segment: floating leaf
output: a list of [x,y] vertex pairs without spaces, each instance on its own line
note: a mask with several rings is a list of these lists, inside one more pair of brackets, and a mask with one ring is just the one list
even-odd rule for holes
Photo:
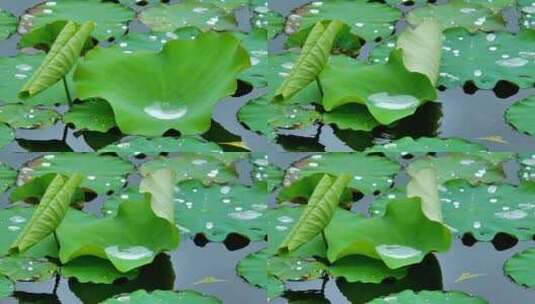
[[165,304],[220,304],[222,302],[216,298],[203,295],[195,291],[182,291],[178,292],[165,290],[158,290],[148,293],[144,290],[139,290],[130,294],[120,295],[102,302],[102,304],[118,304],[126,302],[134,304],[154,303]]
[[416,293],[410,290],[407,290],[400,293],[391,295],[369,302],[369,304],[402,304],[423,303],[444,304],[442,303],[475,304],[486,304],[488,302],[478,297],[473,297],[463,293],[454,291],[450,291],[446,292],[442,291],[423,291]]
[[410,173],[409,172],[411,179],[407,186],[407,197],[420,197],[422,204],[422,210],[427,217],[431,220],[442,223],[443,221],[441,206],[438,193],[438,187],[436,173],[434,169],[424,168],[418,171]]
[[393,270],[387,267],[382,261],[359,255],[351,255],[341,259],[332,264],[328,269],[329,273],[336,278],[343,277],[346,281],[351,283],[356,282],[379,284],[388,278],[401,279],[407,275],[407,268],[401,268]]
[[266,31],[257,29],[247,34],[238,32],[233,34],[241,41],[242,46],[246,49],[249,54],[251,63],[251,67],[247,69],[239,76],[240,80],[250,83],[253,87],[263,87],[267,86],[267,79],[265,79],[265,71],[268,67],[268,43]]
[[237,266],[237,273],[241,276],[250,284],[267,290],[267,298],[270,299],[277,297],[284,292],[284,287],[283,282],[279,280],[274,276],[268,274],[267,269],[268,266],[267,261],[272,254],[272,252],[265,250],[261,250],[261,251],[251,254],[240,260]]
[[57,112],[51,109],[39,107],[33,107],[29,105],[19,104],[8,104],[6,105],[0,106],[0,121],[9,125],[13,128],[22,128],[26,129],[41,128],[45,128],[53,126],[57,120],[59,120],[60,116]]
[[253,25],[253,28],[263,29],[267,30],[267,35],[268,39],[272,39],[283,30],[284,26],[285,18],[279,13],[275,11],[269,9],[268,5],[268,1],[263,0],[259,0],[256,6],[253,7],[254,14],[251,20],[251,24]]
[[139,188],[141,193],[147,193],[151,194],[151,206],[154,213],[158,217],[166,219],[171,223],[175,223],[175,216],[173,198],[175,183],[175,173],[169,169],[160,169],[156,171],[148,173],[141,181]]
[[522,88],[532,87],[535,82],[535,63],[533,59],[532,46],[535,41],[535,30],[522,30],[516,36],[506,32],[490,33],[479,33],[471,34],[467,30],[456,28],[444,32],[446,38],[443,45],[444,50],[439,84],[448,87],[462,86],[466,81],[474,81],[475,85],[482,89],[493,89],[500,80],[512,82]]
[[289,233],[279,248],[281,250],[287,250],[290,252],[294,251],[305,243],[311,240],[319,234],[323,232],[323,230],[329,223],[333,216],[342,195],[352,176],[348,175],[343,175],[333,180],[329,175],[324,175],[316,187],[310,198],[303,214],[294,227]]
[[[15,135],[13,130],[8,126],[4,124],[0,124],[0,149],[2,149],[10,143],[15,139]],[[0,185],[0,192],[2,188]]]
[[438,153],[445,152],[471,152],[486,151],[485,147],[482,145],[474,143],[458,138],[438,138],[422,137],[414,140],[412,137],[403,137],[403,138],[387,143],[381,145],[377,145],[366,149],[366,153],[383,153],[393,158],[399,156],[401,153],[406,154],[408,153],[413,154],[426,154],[430,152]]
[[46,281],[52,278],[52,276],[57,272],[57,266],[45,259],[37,259],[28,257],[16,256],[0,257],[0,275],[5,276],[14,281]]
[[70,209],[61,225],[56,229],[60,245],[60,252],[59,256],[62,263],[67,263],[79,257],[92,256],[109,260],[117,270],[124,273],[151,263],[160,252],[175,249],[179,242],[179,235],[175,224],[155,215],[152,209],[149,197],[138,200],[126,200],[121,204],[115,217],[107,217],[100,219],[73,209]]
[[66,264],[61,266],[61,275],[65,278],[76,278],[77,282],[84,283],[110,284],[119,279],[125,278],[130,280],[135,278],[139,275],[139,271],[135,270],[125,273],[119,272],[109,261],[95,257],[87,256],[78,258]]
[[479,30],[486,31],[505,30],[505,25],[501,16],[494,13],[491,9],[487,8],[482,5],[474,3],[469,3],[463,0],[452,0],[447,3],[436,5],[428,4],[427,6],[414,9],[408,15],[407,19],[410,24],[416,25],[430,19],[434,19],[440,22],[443,30],[456,27],[462,27],[471,32],[475,32]]
[[79,104],[75,104],[69,108],[69,111],[63,115],[63,121],[66,123],[70,123],[75,125],[77,129],[101,132],[106,132],[115,126],[114,114],[112,109],[108,103],[103,100],[95,99]]
[[14,16],[9,12],[5,10],[1,10],[3,11],[0,11],[0,40],[3,40],[7,38],[13,33],[16,31],[17,23],[17,18]]
[[2,299],[8,297],[13,293],[14,289],[14,283],[10,280],[5,277],[1,276],[0,277],[0,299]]
[[47,237],[55,231],[62,221],[71,203],[71,201],[76,189],[81,182],[83,176],[77,175],[73,175],[66,182],[61,175],[56,175],[48,187],[28,224],[25,227],[12,245],[11,250],[15,253],[25,251]]
[[531,248],[516,254],[512,257],[507,260],[504,266],[505,273],[513,279],[517,284],[526,286],[530,288],[535,288],[535,271],[533,270],[533,266],[535,262],[535,248]]
[[508,122],[513,125],[516,129],[520,131],[531,135],[535,135],[535,124],[531,118],[535,112],[535,97],[529,97],[524,99],[517,102],[510,106],[505,115]]
[[429,220],[423,212],[420,200],[416,198],[410,199],[397,199],[389,202],[384,217],[367,218],[341,209],[337,210],[333,219],[325,230],[325,234],[328,246],[327,255],[329,261],[333,262],[350,255],[362,255],[381,260],[391,269],[396,269],[421,262],[428,253],[433,251],[444,252],[449,249],[451,242],[451,236],[447,227],[437,222]]
[[28,11],[22,18],[19,28],[19,32],[24,34],[29,32],[33,29],[38,29],[43,26],[60,20],[62,21],[66,20],[75,22],[81,24],[89,21],[94,22],[98,25],[95,30],[93,35],[100,41],[105,41],[113,37],[119,37],[128,30],[127,23],[134,18],[134,11],[116,3],[107,1],[95,0],[62,0],[60,1],[50,1],[39,4]]
[[275,94],[274,101],[283,101],[294,95],[316,79],[325,66],[327,62],[337,34],[343,24],[339,21],[335,20],[326,25],[320,22],[315,25],[309,34],[298,59],[295,65],[288,76],[277,90]]
[[[130,134],[152,136],[161,135],[170,129],[179,130],[183,135],[199,134],[209,130],[214,105],[221,99],[234,93],[237,87],[236,76],[250,65],[246,51],[239,46],[239,41],[231,35],[211,32],[202,35],[194,40],[177,40],[166,43],[162,52],[152,53],[124,54],[121,50],[98,48],[88,53],[75,72],[76,91],[82,99],[102,98],[108,101],[113,109],[116,123],[123,133]],[[215,47],[219,51],[214,55],[212,51]],[[142,69],[143,73],[132,73]],[[129,89],[124,90],[125,84]]]
[[339,20],[348,25],[351,29],[351,33],[369,41],[387,36],[394,32],[394,23],[401,18],[401,12],[396,9],[380,3],[370,2],[362,0],[355,1],[349,0],[332,0],[323,2],[317,1],[298,10],[300,14],[290,15],[286,27],[286,32],[290,34],[308,29],[318,22],[324,20]]
[[351,66],[332,64],[328,65],[320,75],[320,82],[324,93],[322,104],[326,110],[330,111],[340,106],[350,103],[356,103],[365,105],[375,119],[382,124],[387,125],[415,113],[420,105],[429,100],[435,100],[437,96],[434,87],[428,77],[422,74],[408,71],[403,61],[401,50],[394,50],[390,56],[389,63],[382,65]]
[[535,27],[535,9],[532,7],[535,7],[532,0],[519,0],[518,3],[520,7],[522,14],[521,24],[526,28],[529,28],[534,29]]
[[172,32],[180,28],[193,26],[205,31],[214,30],[223,31],[236,29],[236,22],[233,15],[218,6],[211,3],[207,3],[194,0],[186,0],[179,3],[169,4],[161,4],[143,11],[139,17],[141,21],[154,31],[163,32]]
[[12,184],[14,184],[17,174],[17,172],[10,167],[5,164],[0,162],[0,192],[2,193],[6,191]]
[[365,106],[358,104],[345,104],[347,105],[340,106],[329,112],[324,113],[322,117],[324,123],[328,124],[332,123],[337,125],[337,127],[344,130],[349,129],[355,131],[363,131],[367,132],[371,131],[375,128],[380,125],[370,113]]

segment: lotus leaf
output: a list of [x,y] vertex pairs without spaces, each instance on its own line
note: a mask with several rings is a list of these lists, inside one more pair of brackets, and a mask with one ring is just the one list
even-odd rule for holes
[[272,253],[271,251],[263,250],[247,256],[240,261],[237,266],[237,272],[250,284],[262,288],[266,290],[268,299],[272,299],[278,296],[284,292],[284,283],[274,276],[269,274],[267,270],[268,266],[267,262]]
[[162,32],[172,32],[180,28],[194,26],[204,31],[213,30],[225,31],[226,30],[235,30],[237,26],[233,15],[218,6],[211,3],[204,3],[200,1],[192,0],[186,0],[179,3],[169,5],[163,4],[142,11],[139,17],[142,22],[155,31]]
[[440,304],[444,303],[473,304],[486,304],[488,302],[478,297],[473,297],[463,293],[454,291],[445,292],[441,291],[422,291],[418,293],[414,293],[413,291],[408,290],[397,294],[393,294],[382,298],[373,300],[368,304],[414,304],[433,303]]
[[270,10],[268,6],[268,1],[263,0],[259,0],[256,6],[253,5],[254,17],[250,20],[254,28],[263,29],[267,30],[267,35],[268,39],[272,39],[279,33],[283,31],[285,19],[280,13]]
[[366,105],[372,116],[380,123],[387,125],[413,114],[420,105],[429,100],[435,100],[437,96],[433,85],[428,77],[416,72],[411,72],[405,67],[402,57],[402,50],[393,51],[387,64],[373,65],[358,67],[334,65],[328,65],[320,75],[320,82],[324,93],[322,104],[326,110],[330,111],[340,106],[350,103],[358,103]]
[[37,259],[28,257],[14,256],[0,257],[0,275],[5,276],[14,281],[48,281],[56,273],[57,269],[56,265],[44,259]]
[[67,181],[60,175],[56,175],[54,179],[51,181],[42,197],[40,202],[28,223],[11,246],[10,250],[13,253],[23,252],[34,246],[55,232],[56,228],[60,225],[71,203],[73,197],[77,188],[81,182],[83,176],[77,175],[73,175]]
[[506,118],[509,123],[513,125],[516,129],[520,131],[531,135],[535,135],[535,124],[531,118],[533,113],[535,112],[535,97],[529,97],[515,103],[511,106],[509,108],[506,113]]
[[458,138],[436,138],[422,137],[414,140],[412,137],[405,137],[398,140],[393,141],[389,143],[374,146],[367,149],[366,152],[371,153],[383,153],[389,156],[394,157],[398,156],[402,153],[421,154],[432,152],[438,153],[443,152],[476,152],[485,150],[484,146]]
[[[177,40],[166,43],[162,52],[157,54],[143,52],[128,54],[114,48],[108,49],[98,48],[88,53],[83,61],[79,64],[74,77],[77,91],[80,97],[84,99],[100,97],[108,101],[113,109],[117,125],[123,133],[150,136],[158,136],[170,129],[176,129],[186,135],[203,133],[209,129],[212,111],[216,102],[225,97],[234,93],[237,87],[236,78],[241,71],[249,67],[249,61],[246,51],[240,47],[238,40],[229,34],[220,34],[211,32],[202,35],[194,40]],[[120,89],[127,85],[129,89]]]
[[285,186],[290,186],[302,179],[310,177],[317,174],[328,174],[336,176],[343,174],[350,174],[353,178],[349,185],[350,188],[358,190],[365,194],[370,194],[376,191],[383,191],[390,187],[393,181],[391,177],[399,171],[399,165],[385,158],[376,156],[368,156],[362,153],[331,153],[327,154],[317,154],[303,160],[295,164],[287,170],[284,182]]
[[67,263],[79,257],[88,256],[93,256],[109,260],[118,271],[127,272],[152,262],[156,256],[162,251],[175,249],[179,242],[179,235],[175,224],[155,215],[152,210],[150,199],[146,197],[140,200],[125,200],[119,207],[117,215],[100,219],[73,209],[69,210],[64,220],[57,230],[60,247],[59,257],[62,263]]
[[[444,252],[449,249],[451,242],[451,235],[447,227],[437,222],[429,220],[423,212],[420,199],[415,198],[411,199],[397,199],[390,202],[387,206],[387,210],[384,216],[367,219],[362,216],[341,209],[337,210],[333,219],[324,231],[328,246],[327,255],[329,261],[333,262],[350,255],[362,255],[381,260],[391,269],[396,269],[421,262],[428,253],[433,251]],[[414,233],[416,228],[419,233]],[[391,231],[396,231],[395,235]]]
[[19,104],[9,104],[0,106],[0,121],[9,125],[13,128],[22,128],[27,129],[51,127],[60,117],[56,111],[43,107],[34,107],[29,105]]
[[246,49],[250,56],[251,63],[251,67],[244,71],[239,77],[241,80],[249,83],[255,87],[263,87],[267,86],[267,79],[265,79],[265,71],[268,67],[268,54],[267,47],[268,49],[267,32],[261,29],[256,29],[247,34],[241,33],[237,33],[233,34],[241,41],[242,46]]
[[219,7],[220,7],[229,12],[231,12],[236,9],[247,6],[249,4],[250,0],[198,0],[198,2],[203,3],[211,3]]
[[351,29],[351,33],[369,41],[387,36],[394,32],[394,23],[401,18],[401,12],[398,10],[380,3],[370,2],[362,0],[355,1],[349,0],[334,0],[330,1],[317,1],[300,9],[298,14],[290,15],[286,27],[286,32],[290,34],[297,33],[304,30],[308,31],[310,27],[319,21],[326,20],[339,20],[347,24]]
[[253,164],[252,177],[255,183],[265,183],[267,188],[267,192],[272,192],[276,188],[282,184],[282,180],[284,175],[283,169],[273,164],[269,160],[269,156],[265,155],[257,157],[257,154],[251,154],[251,160]]
[[95,23],[91,22],[87,22],[78,27],[74,22],[67,22],[64,27],[57,37],[49,52],[40,66],[21,89],[18,95],[21,99],[27,99],[36,95],[54,85],[67,75],[72,68],[76,63],[87,40],[95,27]]
[[60,1],[48,1],[40,4],[30,9],[23,17],[19,27],[19,32],[24,34],[30,31],[59,20],[67,20],[79,23],[83,23],[89,21],[94,21],[97,25],[93,35],[100,41],[104,41],[110,38],[120,36],[128,30],[127,23],[134,18],[134,12],[123,6],[109,1],[93,0],[62,0]]
[[76,278],[78,282],[83,283],[111,284],[118,279],[125,278],[130,280],[135,278],[139,275],[139,271],[135,270],[125,273],[120,272],[108,261],[100,258],[89,256],[78,258],[66,264],[61,266],[61,275],[65,278]]
[[17,172],[10,167],[5,164],[0,162],[0,193],[2,193],[6,191],[12,184],[14,184],[17,174]]
[[322,118],[323,122],[327,124],[334,124],[340,129],[344,130],[349,129],[355,131],[363,131],[367,132],[371,131],[375,128],[380,125],[376,120],[370,113],[366,107],[362,105],[358,104],[348,104],[338,107],[331,111],[323,113]]
[[511,277],[517,284],[523,285],[533,289],[535,286],[535,273],[533,269],[533,266],[535,262],[535,248],[531,248],[521,252],[515,255],[507,260],[504,266],[505,273]]
[[149,193],[151,196],[151,207],[155,215],[159,217],[167,220],[171,223],[175,223],[175,210],[173,202],[174,187],[175,177],[174,172],[167,168],[148,173],[148,174],[143,177],[139,186],[140,193]]
[[342,277],[348,282],[352,283],[357,282],[379,284],[388,278],[401,279],[407,275],[407,268],[392,269],[388,268],[382,261],[359,255],[352,255],[343,258],[337,261],[330,266],[329,266],[328,270],[331,275],[337,278]]
[[535,180],[535,172],[532,172],[533,168],[534,165],[535,167],[535,154],[527,153],[523,153],[519,155],[519,160],[521,167],[518,173],[519,177],[523,180],[527,181],[531,181]]
[[260,98],[249,102],[241,108],[238,114],[239,120],[249,128],[254,131],[261,133],[268,138],[274,140],[277,136],[278,129],[303,129],[311,126],[320,119],[320,114],[310,105],[272,103],[264,96]]
[[[29,78],[34,70],[38,68],[45,58],[45,54],[39,53],[34,55],[19,54],[19,55],[12,57],[0,57],[0,67],[3,72],[0,77],[0,100],[6,103],[12,103],[23,102],[17,95],[19,90]],[[25,104],[30,105],[44,104],[46,105],[66,103],[68,102],[63,84],[58,83],[38,96],[24,101]]]
[[[55,172],[41,176],[32,178],[27,182],[14,188],[10,193],[10,201],[17,203],[23,201],[32,204],[38,204],[40,200],[53,180],[56,176]],[[77,188],[71,200],[71,205],[84,201],[84,195],[83,191],[79,188]],[[68,178],[66,175],[64,178]]]
[[0,10],[0,40],[3,40],[9,37],[12,33],[16,31],[17,24],[17,20],[12,14],[7,11],[2,10],[1,12]]
[[102,302],[102,304],[118,304],[126,302],[134,304],[154,303],[163,304],[220,304],[221,301],[213,297],[206,296],[194,291],[182,291],[178,292],[165,290],[158,290],[148,293],[144,290],[139,290],[130,294],[124,295],[120,295]]
[[444,51],[439,84],[449,87],[458,86],[471,79],[481,89],[493,89],[499,80],[503,80],[511,82],[522,88],[532,87],[535,82],[535,74],[533,73],[535,65],[533,58],[532,46],[535,42],[535,30],[523,30],[515,36],[507,32],[489,33],[479,33],[471,34],[463,29],[458,28],[445,31]]
[[535,5],[533,0],[519,0],[518,2],[520,6],[522,13],[522,24],[525,28],[529,28],[534,29],[535,27],[535,8],[534,10]]
[[77,129],[102,132],[106,132],[115,126],[115,123],[113,111],[109,104],[103,100],[95,99],[79,104],[75,104],[69,108],[69,111],[63,115],[63,121],[66,123],[70,123],[75,125]]
[[476,153],[452,153],[439,157],[426,157],[412,162],[408,168],[408,173],[413,173],[423,168],[434,168],[437,173],[438,182],[443,183],[450,180],[459,179],[465,179],[473,184],[484,183],[490,183],[499,182],[504,179],[504,174],[501,161],[494,162],[493,160],[485,159],[484,154]]
[[492,0],[494,1],[490,2],[487,0],[465,0],[467,4],[468,3],[472,3],[479,4],[483,6],[493,10],[494,12],[498,13],[502,10],[508,7],[511,7],[515,5],[515,1],[509,0]]
[[[15,139],[15,135],[13,130],[8,126],[4,124],[0,124],[0,149],[2,149],[10,143]],[[2,186],[1,185],[0,188],[0,192],[2,188]]]
[[115,153],[124,158],[135,156],[141,154],[155,156],[161,153],[180,152],[222,152],[221,148],[216,143],[208,142],[199,137],[179,137],[181,138],[165,137],[148,138],[142,137],[132,137],[122,142],[109,145],[99,150],[100,153]]
[[407,197],[411,198],[414,197],[420,197],[422,204],[422,210],[428,219],[438,222],[443,222],[442,209],[438,193],[438,188],[436,172],[433,168],[424,168],[415,172],[409,173],[411,178],[407,186]]
[[14,283],[5,277],[1,276],[0,277],[0,299],[2,299],[10,296],[14,290]]
[[24,183],[33,177],[37,177],[51,173],[57,173],[67,175],[78,173],[86,178],[82,182],[81,187],[95,192],[99,194],[116,191],[125,185],[126,181],[126,175],[132,171],[133,167],[132,165],[115,157],[107,156],[102,156],[92,153],[59,153],[44,156],[33,160],[26,165],[22,170],[23,174],[19,175],[19,182]]
[[321,22],[317,23],[310,32],[304,45],[300,55],[296,63],[290,71],[288,76],[277,90],[274,97],[274,101],[284,101],[303,89],[312,82],[317,79],[327,62],[329,58],[335,39],[343,24],[339,21],[335,20],[326,25]]
[[428,4],[427,6],[415,9],[408,14],[407,19],[410,24],[417,25],[428,19],[435,19],[439,21],[443,30],[456,27],[462,27],[471,32],[475,32],[479,30],[486,31],[505,30],[505,23],[501,16],[495,13],[490,9],[482,5],[475,3],[470,3],[464,0],[452,0],[445,4],[435,5]]
[[214,183],[219,184],[231,183],[237,180],[236,170],[217,157],[220,153],[185,153],[173,158],[160,158],[143,164],[139,171],[144,175],[162,168],[169,168],[175,171],[177,180],[177,183],[189,180],[198,180],[207,186]]

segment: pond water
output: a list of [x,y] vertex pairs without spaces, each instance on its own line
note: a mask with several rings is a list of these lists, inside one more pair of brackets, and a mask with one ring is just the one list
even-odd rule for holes
[[[417,136],[459,137],[482,143],[494,151],[535,151],[535,139],[515,131],[503,118],[504,110],[514,102],[535,93],[535,89],[517,90],[504,85],[496,90],[474,90],[469,85],[464,88],[450,88],[440,93],[439,103],[425,105],[414,117],[406,119],[399,128],[378,130],[370,134],[338,130],[328,125],[317,125],[310,129],[281,133],[278,143],[274,143],[244,127],[235,116],[241,106],[262,94],[264,90],[254,90],[238,97],[227,98],[218,104],[213,118],[214,126],[207,138],[230,138],[234,141],[243,141],[251,150],[267,153],[272,161],[282,167],[286,167],[307,153],[283,153],[283,151],[313,151],[342,152],[360,150],[377,143],[408,135]],[[229,239],[225,244],[208,242],[199,237],[194,240],[183,238],[178,250],[159,257],[139,286],[150,289],[193,289],[220,298],[226,303],[267,303],[265,292],[248,284],[236,274],[235,265],[242,258],[266,245],[262,242],[249,243],[240,238]],[[445,254],[436,255],[439,267],[431,267],[423,270],[424,274],[438,277],[444,290],[458,290],[481,296],[493,303],[535,303],[535,292],[516,285],[502,273],[503,262],[515,253],[534,245],[533,241],[516,243],[506,238],[492,243],[473,242],[457,240],[451,251]],[[111,134],[104,139],[88,132],[80,133],[62,123],[57,123],[54,127],[40,130],[16,130],[16,141],[0,151],[0,161],[18,169],[23,163],[42,154],[30,152],[57,151],[89,152],[105,143],[119,139],[119,135]],[[43,283],[17,283],[15,297],[0,301],[2,303],[96,303],[111,295],[125,291],[119,286],[111,289],[61,279],[58,283],[53,280]],[[359,303],[359,292],[370,286],[345,284],[334,280],[323,281],[319,280],[305,283],[291,283],[285,298],[274,299],[273,303],[301,302],[312,303]],[[45,1],[27,0],[0,0],[0,7],[20,16],[29,6]],[[312,1],[284,0],[270,0],[270,8],[286,15],[299,6]],[[16,45],[21,36],[15,35],[0,44],[0,56],[11,56],[17,53]],[[270,42],[269,51],[275,53],[283,49],[286,35],[280,34]],[[248,12],[240,9],[237,13],[241,29],[251,29],[247,21]],[[145,31],[144,27],[136,22],[129,26],[131,31]],[[87,208],[97,210],[103,198],[97,198]],[[215,277],[224,281],[211,284],[201,282],[208,277]],[[507,143],[499,143],[483,139],[493,136],[502,138]],[[358,203],[362,209],[373,198],[363,197]],[[0,202],[0,207],[6,206],[9,193],[4,193]],[[477,275],[476,279],[458,280],[466,273]],[[129,180],[136,184],[137,178],[133,175]]]

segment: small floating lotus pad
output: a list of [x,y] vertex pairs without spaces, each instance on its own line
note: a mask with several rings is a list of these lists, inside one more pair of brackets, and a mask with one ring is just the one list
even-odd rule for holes
[[533,267],[535,264],[535,248],[531,248],[515,255],[506,261],[504,268],[506,274],[510,276],[517,284],[523,285],[533,289],[535,288],[535,271]]
[[423,291],[416,293],[410,290],[407,290],[400,293],[391,295],[371,301],[369,304],[422,304],[426,303],[441,304],[487,304],[488,302],[478,297],[473,297],[463,293],[454,291],[447,292],[439,291]]

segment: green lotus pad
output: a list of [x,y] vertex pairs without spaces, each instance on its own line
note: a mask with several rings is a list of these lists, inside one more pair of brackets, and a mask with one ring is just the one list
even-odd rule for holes
[[14,283],[5,277],[1,276],[0,277],[0,299],[2,299],[11,295],[14,290]]
[[181,291],[179,292],[163,290],[158,290],[148,293],[144,290],[139,290],[129,294],[119,295],[105,301],[101,304],[118,304],[127,302],[133,304],[157,303],[160,304],[219,304],[223,302],[213,297],[206,296],[193,291]]
[[0,11],[0,40],[3,40],[7,38],[13,33],[16,31],[17,25],[17,18],[15,17],[10,13],[7,11],[4,10]]
[[516,129],[520,131],[531,135],[535,135],[535,124],[531,118],[535,112],[535,97],[529,97],[519,101],[510,106],[506,113],[506,118],[509,123],[513,125]]
[[83,283],[111,284],[118,279],[124,278],[131,280],[135,278],[139,275],[139,271],[135,270],[125,273],[119,272],[108,260],[90,256],[84,256],[76,259],[66,264],[61,266],[61,275],[65,278],[76,278],[78,282]]
[[237,26],[233,15],[220,7],[207,1],[185,0],[180,3],[170,4],[161,4],[143,11],[139,17],[141,21],[154,31],[163,32],[172,32],[180,28],[194,26],[204,31],[215,30],[221,31],[230,30],[235,30]]
[[416,140],[411,137],[404,137],[404,138],[380,145],[376,145],[365,150],[368,153],[383,153],[391,157],[395,157],[407,154],[416,154],[456,152],[477,152],[486,150],[484,146],[479,144],[470,142],[459,138],[436,138],[424,137],[416,139]]
[[388,189],[393,182],[392,178],[399,170],[399,165],[385,158],[376,156],[368,156],[363,153],[329,153],[313,155],[296,163],[288,169],[284,181],[284,185],[288,187],[299,187],[298,183],[303,182],[305,178],[310,178],[318,174],[329,174],[335,176],[342,174],[350,174],[353,178],[349,185],[350,188],[360,191],[365,194],[370,194],[376,191],[382,191]]
[[119,207],[116,217],[108,217],[100,219],[73,209],[69,211],[57,231],[60,247],[59,257],[62,263],[67,263],[79,257],[92,256],[109,260],[117,270],[124,273],[151,263],[160,252],[175,249],[180,241],[178,231],[174,224],[155,215],[152,210],[149,197],[139,200],[125,200]]
[[423,74],[409,71],[404,64],[401,50],[396,50],[391,53],[388,63],[384,64],[356,66],[333,64],[327,66],[320,75],[319,79],[324,93],[322,104],[326,110],[330,111],[340,106],[350,103],[356,103],[365,105],[373,117],[381,124],[387,125],[415,113],[418,107],[427,101],[435,100],[437,96],[435,89],[430,80]]
[[[420,263],[428,253],[435,251],[444,252],[449,249],[451,242],[451,235],[449,229],[440,223],[429,220],[423,212],[420,198],[411,199],[399,199],[391,201],[387,206],[387,211],[383,217],[376,217],[368,219],[362,216],[342,209],[338,209],[333,219],[325,230],[325,237],[328,245],[327,254],[329,261],[333,262],[345,257],[353,255],[361,255],[376,259],[381,260],[391,269],[397,269],[410,265]],[[391,231],[396,231],[395,235]]]
[[474,81],[475,85],[482,89],[492,89],[500,79],[511,82],[522,88],[532,87],[535,82],[535,64],[532,47],[535,42],[535,30],[523,30],[514,35],[507,32],[487,33],[478,32],[473,35],[461,28],[456,28],[445,31],[445,38],[443,48],[443,54],[439,84],[448,87],[459,86],[470,80]]
[[0,276],[5,276],[14,281],[36,281],[43,282],[51,279],[57,270],[57,266],[45,259],[37,259],[29,257],[14,256],[0,257]]
[[161,53],[150,53],[142,52],[127,54],[115,48],[106,49],[98,48],[88,53],[75,72],[74,78],[77,92],[82,99],[101,98],[109,102],[115,115],[115,121],[123,133],[136,135],[157,136],[164,134],[168,129],[175,129],[186,135],[203,133],[209,129],[214,105],[221,99],[234,93],[237,87],[237,75],[251,65],[246,51],[240,46],[239,41],[231,35],[210,32],[200,36],[194,40],[177,40],[166,43]]
[[535,261],[535,248],[531,248],[515,255],[506,261],[504,268],[505,273],[508,275],[518,284],[526,286],[532,289],[535,288],[535,272],[533,268]]
[[[13,130],[8,126],[4,124],[0,124],[0,149],[4,148],[6,146],[10,143],[15,139],[15,134]],[[0,186],[0,191],[1,191],[2,187],[3,186]],[[0,181],[0,185],[3,183],[1,182]]]
[[407,290],[400,293],[391,295],[371,301],[369,304],[423,304],[427,303],[440,304],[454,304],[487,304],[488,302],[478,297],[473,297],[463,293],[454,291],[453,292],[433,291],[423,291],[416,293],[410,290]]
[[297,35],[302,31],[309,31],[311,27],[319,21],[337,19],[347,24],[351,28],[351,33],[368,41],[378,38],[383,38],[394,32],[394,25],[401,17],[401,11],[383,4],[361,0],[356,1],[348,0],[332,0],[328,1],[316,1],[298,10],[298,14],[290,15],[286,25],[286,33]]
[[32,30],[53,22],[61,20],[69,20],[81,24],[87,21],[94,21],[97,25],[92,35],[98,39],[103,41],[113,37],[117,37],[126,32],[128,28],[127,23],[134,18],[134,11],[112,2],[97,0],[63,0],[59,1],[48,1],[31,8],[22,18],[18,31],[24,34]]
[[0,122],[6,123],[13,128],[22,128],[26,129],[45,128],[53,126],[58,119],[59,121],[60,115],[55,111],[45,107],[35,107],[23,104],[8,104],[0,106]]
[[82,188],[101,194],[116,191],[126,184],[126,175],[130,173],[134,168],[131,164],[116,157],[108,156],[103,156],[93,153],[60,153],[56,154],[50,154],[30,161],[23,170],[24,174],[19,175],[19,181],[25,182],[36,176],[40,176],[52,173],[57,173],[67,175],[78,173],[85,177],[81,185]]

